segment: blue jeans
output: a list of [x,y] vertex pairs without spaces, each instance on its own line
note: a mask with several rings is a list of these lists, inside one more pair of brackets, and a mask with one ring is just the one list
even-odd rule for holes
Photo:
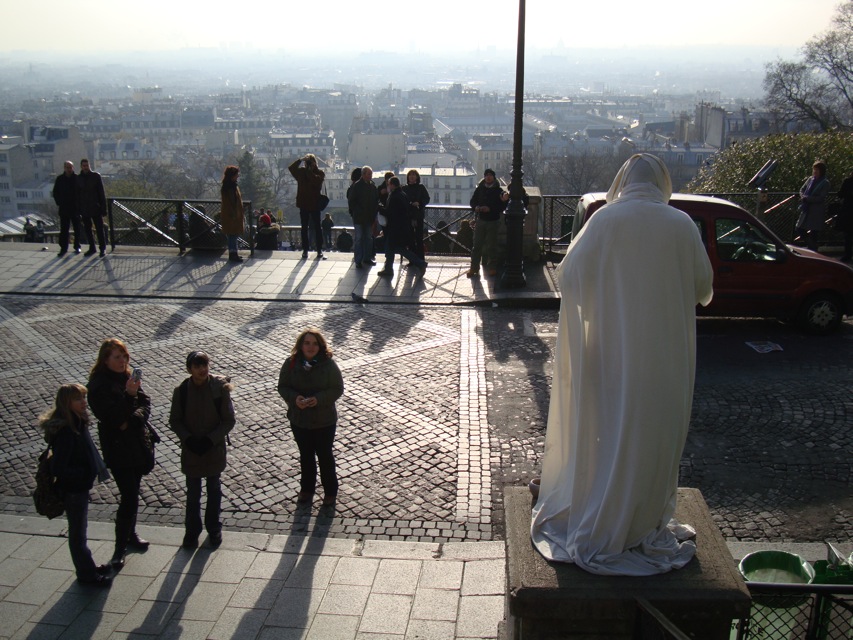
[[89,491],[83,492],[66,492],[64,500],[68,525],[68,546],[75,569],[77,578],[83,581],[90,581],[96,579],[96,566],[87,543],[87,518],[89,499]]
[[356,264],[364,262],[371,259],[373,254],[373,247],[372,224],[364,225],[358,224],[354,224],[354,260]]
[[290,427],[300,453],[300,491],[313,494],[316,486],[317,467],[319,463],[321,481],[325,496],[336,496],[338,491],[338,483],[333,448],[336,425],[318,429],[309,429]]
[[226,234],[227,242],[227,247],[229,252],[238,252],[238,235]]
[[[185,530],[187,535],[196,537],[202,532],[202,521],[200,511],[202,484],[202,478],[186,477],[187,501],[185,519]],[[220,475],[206,477],[207,498],[204,521],[204,527],[209,534],[221,533],[222,527],[220,520],[222,493]]]

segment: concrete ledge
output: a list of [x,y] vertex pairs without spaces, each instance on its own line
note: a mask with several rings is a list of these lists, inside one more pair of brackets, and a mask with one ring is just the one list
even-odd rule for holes
[[685,568],[656,576],[644,577],[617,577],[592,575],[570,564],[548,562],[533,548],[530,538],[532,500],[527,488],[512,487],[505,490],[508,588],[507,592],[508,636],[519,640],[541,640],[557,638],[630,638],[633,628],[637,596],[646,598],[684,632],[696,639],[728,639],[731,620],[747,616],[750,606],[750,596],[737,568],[699,490],[679,488],[676,518],[697,530],[697,554]]

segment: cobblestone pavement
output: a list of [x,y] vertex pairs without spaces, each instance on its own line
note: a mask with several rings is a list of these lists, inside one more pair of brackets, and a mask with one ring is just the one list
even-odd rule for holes
[[[31,492],[36,457],[42,446],[35,426],[37,414],[49,406],[58,383],[85,380],[101,338],[115,335],[129,342],[133,364],[145,369],[144,384],[154,401],[153,423],[163,437],[155,471],[144,480],[141,522],[182,526],[184,491],[176,441],[166,425],[170,392],[185,376],[182,365],[186,352],[200,347],[212,354],[212,371],[233,376],[238,417],[225,478],[225,529],[274,533],[284,530],[340,537],[436,542],[502,539],[502,486],[525,483],[538,472],[547,412],[557,312],[516,309],[364,304],[0,296],[0,404],[0,512],[33,514]],[[701,320],[699,327],[699,363],[693,421],[682,465],[682,486],[699,486],[728,540],[849,540],[853,534],[853,500],[851,496],[850,392],[852,327],[846,323],[840,335],[818,339],[773,322]],[[298,458],[275,387],[279,370],[299,329],[315,324],[329,337],[345,379],[336,450],[342,486],[337,509],[296,508]],[[110,521],[117,502],[113,482],[94,489],[90,520]],[[785,350],[761,355],[744,345],[747,340],[773,340]]]

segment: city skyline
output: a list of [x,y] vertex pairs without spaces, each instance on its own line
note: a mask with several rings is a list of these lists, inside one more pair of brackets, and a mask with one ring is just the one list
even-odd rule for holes
[[[73,55],[113,52],[152,52],[187,49],[260,50],[312,53],[318,56],[378,52],[424,53],[437,54],[456,51],[511,50],[516,46],[518,2],[514,0],[494,0],[490,4],[434,0],[427,11],[390,11],[379,5],[360,5],[339,0],[326,0],[318,14],[310,4],[284,4],[273,7],[259,0],[245,0],[238,5],[214,0],[200,11],[197,5],[151,0],[143,5],[124,2],[68,4],[57,0],[40,0],[6,6],[7,28],[0,55],[35,52]],[[606,5],[571,3],[560,4],[533,0],[526,2],[527,49],[557,52],[581,48],[606,49],[709,47],[755,47],[780,50],[780,55],[804,44],[808,39],[827,28],[837,5],[837,0],[813,0],[804,14],[801,0],[755,0],[746,4],[737,0],[720,0],[712,6],[697,3],[687,7],[678,0],[660,0],[641,8],[626,0],[614,0]]]

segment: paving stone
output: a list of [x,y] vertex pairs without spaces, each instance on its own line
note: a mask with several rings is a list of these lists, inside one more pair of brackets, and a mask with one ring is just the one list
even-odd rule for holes
[[370,594],[359,628],[359,632],[374,633],[405,634],[413,600],[412,596],[384,594]]

